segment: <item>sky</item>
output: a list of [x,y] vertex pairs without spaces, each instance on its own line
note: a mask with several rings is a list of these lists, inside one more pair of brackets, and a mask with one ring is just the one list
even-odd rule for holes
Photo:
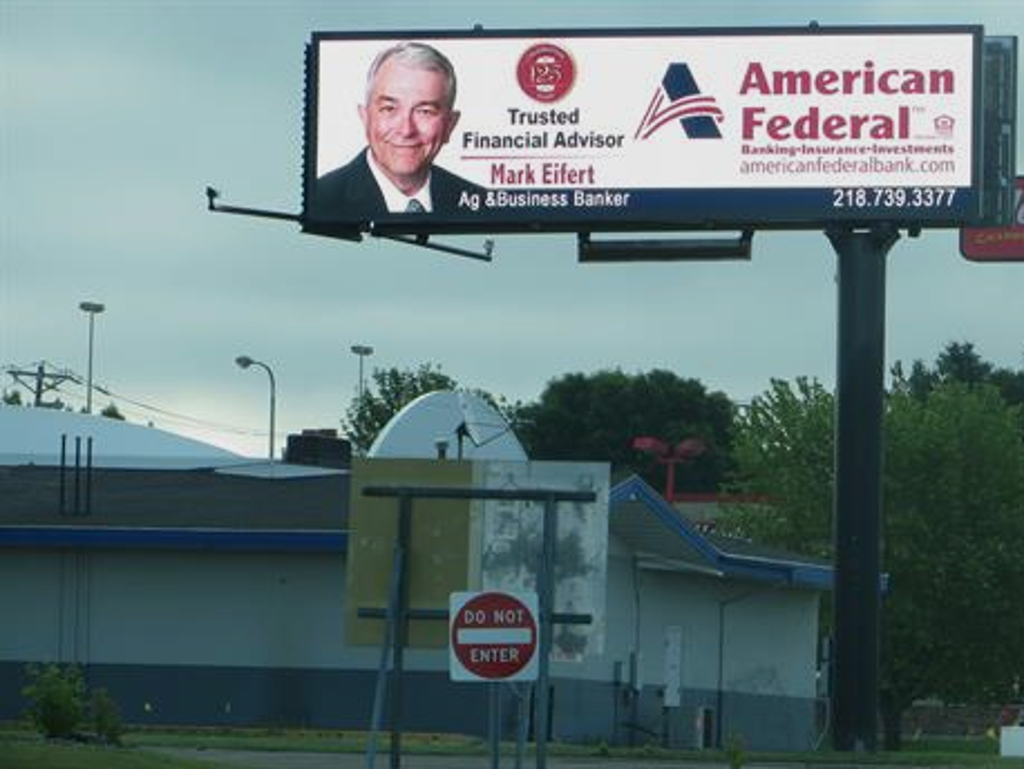
[[[107,309],[95,318],[94,381],[118,397],[96,394],[96,408],[112,401],[130,418],[255,456],[266,452],[269,386],[264,370],[234,365],[241,353],[268,364],[275,373],[277,443],[305,428],[334,428],[358,391],[359,363],[350,346],[373,346],[364,370],[434,363],[463,386],[526,402],[537,400],[549,380],[570,372],[670,370],[743,403],[765,391],[773,378],[812,377],[832,387],[836,371],[836,255],[822,232],[758,232],[750,262],[579,265],[574,234],[498,235],[491,264],[371,238],[359,244],[302,234],[295,223],[207,212],[205,186],[219,188],[223,204],[297,213],[301,204],[303,50],[314,31],[391,31],[548,28],[781,26],[809,24],[984,24],[986,35],[1024,35],[1024,4],[1018,0],[852,0],[842,3],[752,0],[642,1],[349,2],[298,0],[0,0],[0,390],[14,386],[2,367],[46,365],[86,375],[89,321],[79,302],[98,301]],[[901,237],[887,257],[886,362],[932,361],[949,342],[972,342],[984,360],[1017,370],[1024,366],[1024,263],[974,264],[960,256],[956,230],[927,230],[918,238]],[[85,404],[84,388],[67,382],[59,396],[77,409]],[[484,238],[465,236],[437,239],[477,250]],[[1024,155],[1023,131],[1018,131],[1018,168]]]

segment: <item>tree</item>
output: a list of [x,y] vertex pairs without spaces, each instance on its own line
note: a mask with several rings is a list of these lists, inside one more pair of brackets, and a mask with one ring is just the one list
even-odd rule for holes
[[[901,714],[917,697],[936,696],[961,702],[988,702],[1009,699],[1012,682],[1024,675],[1019,643],[1024,634],[1024,614],[1018,610],[1024,589],[1024,560],[1020,556],[1024,530],[1024,454],[1017,409],[1006,404],[993,386],[940,381],[924,394],[905,381],[887,398],[885,437],[883,568],[890,578],[890,589],[881,606],[880,704],[888,749],[899,747]],[[729,513],[729,528],[770,543],[820,554],[831,550],[832,488],[832,396],[818,385],[798,380],[796,387],[777,381],[738,421],[735,448],[737,467],[735,490],[768,495],[771,503],[753,512]]]
[[616,470],[628,470],[642,475],[657,488],[662,488],[664,470],[632,448],[633,438],[640,436],[653,436],[673,445],[684,439],[699,438],[707,446],[704,453],[677,470],[676,488],[681,491],[716,491],[720,480],[730,465],[731,427],[734,411],[733,403],[723,393],[709,393],[699,381],[680,377],[669,371],[659,370],[633,375],[617,370],[605,370],[593,374],[571,373],[549,381],[538,402],[519,407],[515,428],[530,457],[536,459],[610,461]]
[[892,589],[884,601],[881,640],[881,707],[887,747],[899,747],[901,714],[917,697],[934,696],[948,700],[987,703],[1009,700],[1013,681],[1024,675],[1020,644],[1024,634],[1024,613],[1020,610],[1024,587],[1024,451],[1017,408],[1007,406],[996,387],[951,381],[939,385],[925,401],[899,390],[891,395],[888,408],[885,495],[886,524],[883,563],[891,575]]
[[1012,405],[1024,405],[1024,370],[1018,371],[997,367],[983,360],[970,342],[950,342],[940,353],[934,366],[930,368],[919,360],[913,362],[909,376],[905,374],[901,363],[897,361],[892,370],[896,388],[904,389],[919,398],[923,398],[940,384],[947,382],[958,382],[969,385],[990,384],[996,386],[1006,402]]
[[799,377],[792,385],[782,380],[773,380],[768,391],[754,399],[738,419],[733,452],[736,470],[727,488],[739,494],[749,494],[767,500],[767,507],[744,505],[729,508],[725,526],[744,536],[816,557],[829,558],[832,554],[831,523],[834,443],[833,428],[834,397],[819,382]]
[[343,428],[356,451],[364,455],[380,431],[397,412],[420,395],[437,390],[453,390],[458,386],[456,381],[428,362],[415,369],[400,369],[395,367],[384,369],[375,368],[371,375],[371,382],[365,389],[349,406],[342,421]]
[[13,405],[17,406],[22,405],[22,400],[20,392],[17,390],[4,390],[2,394],[2,403],[6,405]]
[[125,421],[125,417],[119,410],[115,404],[111,402],[100,412],[100,415],[104,417],[116,420]]

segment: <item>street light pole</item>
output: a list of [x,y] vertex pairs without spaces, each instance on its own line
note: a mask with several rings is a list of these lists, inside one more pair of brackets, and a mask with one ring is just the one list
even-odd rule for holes
[[94,324],[95,316],[105,310],[105,306],[100,303],[88,301],[82,301],[79,305],[80,309],[88,314],[89,318],[89,332],[88,353],[86,407],[86,413],[92,414],[93,369],[94,331]]
[[359,368],[358,393],[360,402],[362,402],[365,390],[363,370],[364,362],[364,358],[373,354],[374,350],[372,346],[358,344],[351,347],[351,352],[358,356],[359,360]]
[[254,359],[246,355],[237,356],[235,361],[238,366],[243,369],[247,369],[252,366],[256,366],[264,369],[268,374],[270,386],[270,400],[269,435],[268,456],[271,463],[274,459],[275,455],[275,425],[276,403],[276,384],[274,375],[272,369],[266,364],[260,361]]

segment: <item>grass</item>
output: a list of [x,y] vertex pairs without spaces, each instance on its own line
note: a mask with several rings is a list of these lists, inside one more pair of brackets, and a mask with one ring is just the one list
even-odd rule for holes
[[[339,753],[362,753],[366,746],[365,734],[334,731],[239,729],[151,729],[131,730],[124,735],[122,748],[72,742],[44,740],[22,724],[0,724],[0,769],[229,769],[229,765],[210,759],[184,759],[161,754],[148,749],[159,747],[202,749]],[[459,755],[484,755],[484,744],[481,740],[453,735],[403,734],[403,753]],[[387,735],[381,735],[377,752],[386,756],[389,742]]]
[[[169,747],[238,750],[358,753],[365,751],[367,743],[367,733],[330,730],[216,728],[210,729],[185,728],[181,729],[148,729],[131,731],[123,737],[125,745],[136,747]],[[402,737],[403,752],[420,754],[481,755],[486,751],[486,743],[481,739],[455,735],[405,733]],[[389,744],[388,733],[382,733],[378,739],[378,751],[387,751]]]
[[[135,729],[124,735],[124,749],[77,744],[45,742],[22,726],[0,726],[0,766],[4,769],[228,769],[212,760],[190,760],[174,758],[148,750],[155,747],[206,749],[340,753],[360,753],[365,750],[366,734],[361,732],[248,729]],[[807,767],[849,766],[962,767],[976,769],[1024,769],[1024,759],[999,758],[997,740],[985,737],[958,739],[927,739],[907,741],[903,751],[895,753],[855,754],[831,752],[779,753],[744,752],[744,763],[770,764],[777,763]],[[669,750],[651,745],[633,748],[551,743],[550,756],[615,759],[625,769],[629,767],[631,759],[664,760],[669,767],[693,763],[729,765],[726,752]],[[454,735],[404,734],[403,754],[486,755],[487,746],[484,740]],[[382,755],[388,752],[388,737],[384,733],[378,741],[378,753]],[[506,753],[514,746],[504,745]]]
[[228,769],[227,765],[206,761],[180,759],[140,750],[97,746],[0,737],[0,765],[5,769]]

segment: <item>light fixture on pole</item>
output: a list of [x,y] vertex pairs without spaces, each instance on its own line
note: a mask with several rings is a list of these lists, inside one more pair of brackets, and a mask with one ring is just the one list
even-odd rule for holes
[[359,370],[358,389],[360,403],[365,393],[364,374],[364,358],[373,354],[374,350],[372,346],[358,344],[351,346],[351,352],[359,357]]
[[689,438],[681,441],[673,447],[660,439],[648,436],[638,436],[633,439],[632,445],[634,449],[644,452],[655,459],[660,464],[666,465],[666,483],[664,498],[671,503],[676,501],[675,484],[675,469],[677,465],[688,463],[705,452],[707,446],[700,438]]
[[93,368],[94,328],[94,324],[95,316],[105,310],[105,306],[100,303],[89,301],[82,301],[79,305],[80,310],[86,312],[89,316],[89,332],[88,353],[87,376],[86,409],[86,413],[92,413]]
[[235,362],[240,368],[245,369],[255,366],[262,368],[267,372],[270,384],[270,411],[269,444],[268,454],[270,461],[274,460],[275,451],[274,447],[275,435],[276,388],[275,378],[272,370],[268,365],[260,361],[254,359],[247,355],[236,356]]

